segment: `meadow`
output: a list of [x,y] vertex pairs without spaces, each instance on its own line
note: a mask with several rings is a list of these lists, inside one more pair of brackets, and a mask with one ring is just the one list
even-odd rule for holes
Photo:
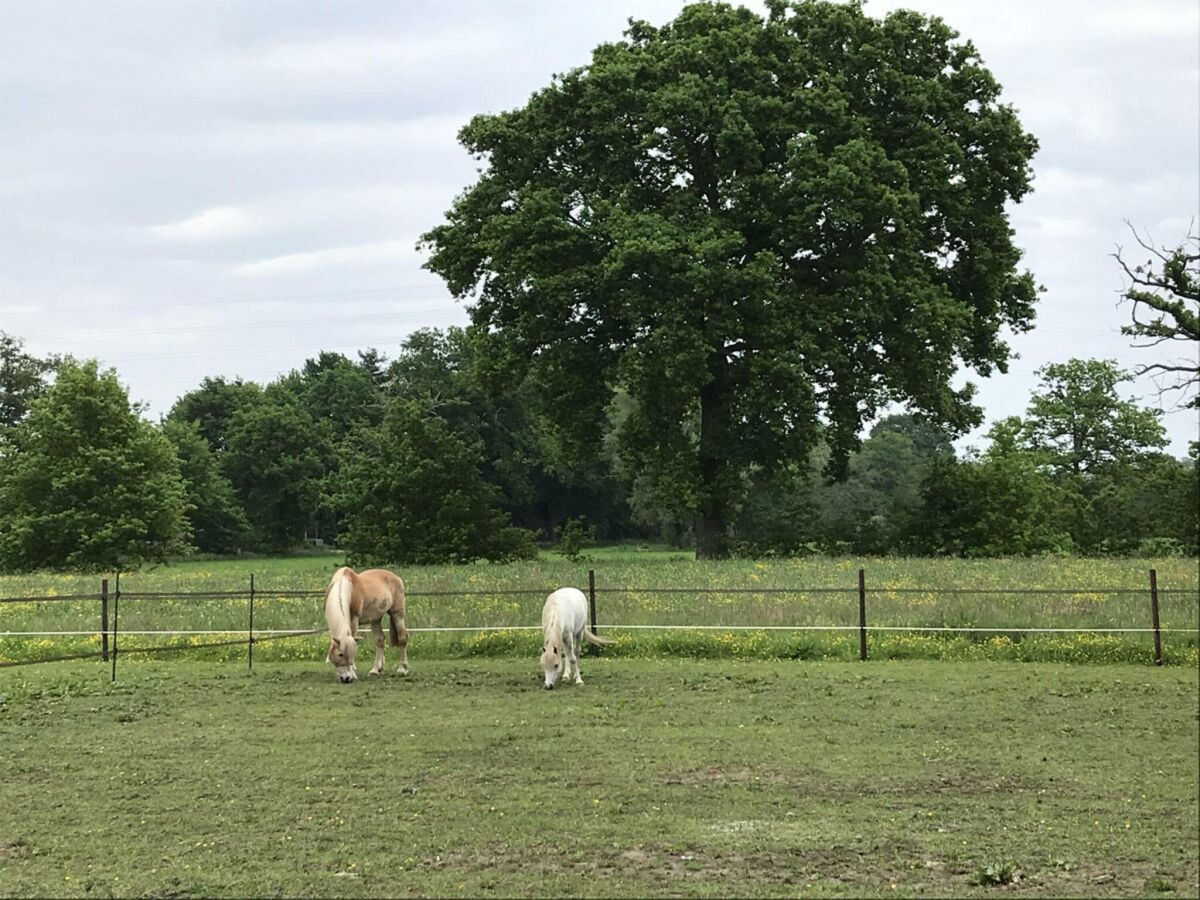
[[[866,568],[868,624],[872,626],[964,627],[981,630],[967,633],[876,631],[869,636],[872,657],[1146,663],[1153,644],[1148,634],[1005,633],[986,629],[1025,628],[1149,628],[1148,569],[1157,568],[1166,661],[1196,666],[1200,603],[1195,559],[1027,559],[995,560],[802,558],[785,560],[698,562],[681,552],[604,547],[575,563],[548,552],[531,563],[399,567],[409,592],[408,615],[414,658],[527,655],[537,649],[540,606],[548,589],[569,583],[586,589],[588,568],[596,570],[598,621],[602,633],[618,641],[610,655],[742,658],[853,659],[857,654],[856,631],[781,631],[788,626],[854,626],[857,622],[857,569]],[[321,591],[341,557],[331,554],[289,558],[181,562],[121,575],[120,623],[122,648],[206,643],[246,633],[250,575],[255,576],[255,630],[324,628],[320,597],[278,597],[272,591]],[[94,601],[0,604],[0,662],[98,650],[99,604]],[[99,591],[99,576],[41,573],[25,576],[0,576],[0,596],[44,596]],[[320,636],[265,642],[255,648],[256,660],[319,659],[323,653]],[[136,592],[241,592],[242,596],[222,599],[135,598]],[[230,631],[234,634],[173,636],[135,634],[157,629]],[[243,648],[194,650],[210,658],[241,658]],[[706,630],[655,631],[620,626],[699,625]],[[81,634],[52,637],[12,634],[24,631],[77,631]],[[1002,594],[997,589],[1050,590],[1062,593]],[[486,631],[430,632],[421,629],[487,627]],[[664,587],[680,588],[678,593],[655,592]]]
[[1197,673],[1184,668],[904,661],[862,663],[675,659],[584,659],[585,686],[543,692],[532,659],[416,659],[409,678],[390,675],[342,687],[322,664],[268,662],[254,671],[202,661],[130,659],[115,685],[94,665],[78,663],[0,670],[0,737],[5,770],[0,797],[0,896],[244,896],[899,896],[1195,896],[1197,891]]

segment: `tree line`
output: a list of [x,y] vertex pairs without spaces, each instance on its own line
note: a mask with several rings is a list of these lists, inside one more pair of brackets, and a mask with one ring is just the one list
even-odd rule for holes
[[[724,3],[693,3],[663,27],[632,20],[623,39],[598,46],[586,64],[555,77],[518,109],[473,117],[458,138],[479,164],[477,178],[420,241],[427,265],[469,309],[470,328],[415,333],[390,360],[371,350],[355,359],[324,353],[267,386],[212,377],[181,398],[157,427],[140,420],[114,374],[89,363],[30,359],[10,340],[13,392],[34,395],[57,373],[40,400],[5,399],[0,492],[0,566],[101,562],[81,541],[131,558],[179,551],[283,550],[311,537],[340,545],[356,559],[399,562],[520,558],[556,534],[663,540],[696,547],[697,557],[806,552],[999,554],[1196,552],[1196,460],[1171,459],[1157,415],[1121,395],[1129,376],[1109,361],[1071,360],[1047,367],[1024,415],[992,424],[984,449],[957,454],[951,441],[984,423],[966,374],[1004,374],[1013,353],[1003,335],[1032,329],[1039,289],[1016,244],[1008,213],[1031,189],[1036,145],[973,44],[940,19],[901,9],[876,20],[859,4],[766,0],[765,14]],[[1149,371],[1186,399],[1197,384],[1197,249],[1192,235],[1176,248],[1154,248],[1147,262],[1116,255],[1130,282],[1131,338],[1186,347],[1193,355]],[[95,500],[97,509],[78,515],[70,504]]]
[[[179,398],[158,424],[147,421],[113,372],[92,361],[35,358],[7,335],[0,346],[0,567],[8,571],[47,568],[120,568],[188,553],[288,552],[314,539],[346,550],[355,561],[402,563],[517,559],[537,555],[538,545],[583,531],[603,541],[653,541],[688,547],[695,541],[694,522],[656,503],[656,493],[616,449],[633,400],[620,392],[612,401],[584,464],[568,449],[536,384],[488,385],[489,336],[478,329],[416,331],[391,361],[372,349],[352,358],[325,352],[267,385],[213,376]],[[821,442],[800,465],[743,471],[742,500],[732,514],[728,538],[733,552],[754,557],[816,553],[959,555],[1197,553],[1199,483],[1195,444],[1188,459],[1170,457],[1158,412],[1120,396],[1129,376],[1108,361],[1073,360],[1045,367],[1025,415],[994,422],[983,450],[956,451],[949,432],[912,414],[888,415],[874,425],[837,481],[827,475],[830,449]]]

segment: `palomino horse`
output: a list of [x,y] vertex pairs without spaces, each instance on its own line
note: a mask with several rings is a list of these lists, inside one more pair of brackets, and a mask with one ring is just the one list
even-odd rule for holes
[[352,683],[357,677],[355,666],[359,623],[370,624],[375,635],[375,663],[369,675],[381,674],[384,664],[384,640],[381,621],[385,615],[389,618],[391,644],[399,648],[400,662],[397,670],[399,674],[408,674],[404,587],[400,577],[384,569],[369,569],[357,574],[350,567],[341,567],[334,574],[326,590],[324,605],[330,636],[330,645],[326,660],[334,665],[337,676],[342,683]]
[[544,687],[548,690],[552,689],[560,677],[569,678],[574,674],[574,684],[583,685],[579,670],[578,654],[581,638],[597,646],[609,644],[613,642],[599,638],[586,628],[587,616],[586,600],[582,592],[575,588],[568,587],[555,590],[546,599],[542,613],[543,643],[540,664],[545,677]]

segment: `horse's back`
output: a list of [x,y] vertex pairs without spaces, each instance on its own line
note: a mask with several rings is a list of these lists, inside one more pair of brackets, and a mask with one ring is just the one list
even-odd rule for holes
[[401,578],[391,571],[384,569],[368,569],[358,574],[358,578],[364,582],[364,586],[374,590],[385,589],[403,593],[404,587]]
[[561,626],[564,632],[568,632],[574,635],[579,633],[586,623],[587,602],[585,596],[579,589],[571,587],[558,588],[547,597],[547,606],[543,612],[543,628],[546,624],[548,608],[552,602],[556,605]]
[[403,615],[404,609],[404,586],[400,577],[386,569],[369,569],[357,573],[357,583],[364,601],[364,606],[374,607],[381,614],[394,609]]

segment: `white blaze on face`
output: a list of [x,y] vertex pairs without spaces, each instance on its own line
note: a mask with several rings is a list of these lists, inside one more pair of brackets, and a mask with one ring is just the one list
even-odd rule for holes
[[353,639],[340,640],[335,638],[331,638],[327,661],[333,665],[338,679],[343,683],[353,683],[357,678],[355,667],[355,659],[357,644]]
[[540,664],[545,677],[544,687],[548,690],[554,687],[562,670],[562,656],[561,649],[555,642],[543,646]]

